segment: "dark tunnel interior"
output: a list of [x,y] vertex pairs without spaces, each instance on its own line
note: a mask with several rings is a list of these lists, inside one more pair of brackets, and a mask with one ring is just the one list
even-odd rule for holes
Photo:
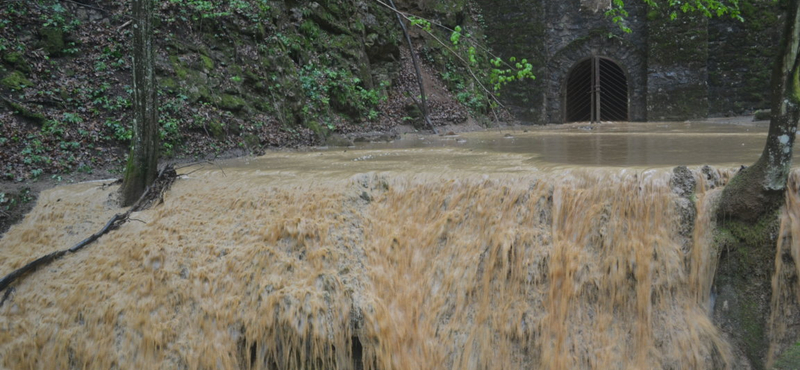
[[629,106],[627,77],[621,67],[609,59],[595,57],[579,62],[573,67],[568,76],[566,85],[565,108],[565,122],[598,121],[628,121],[628,105]]

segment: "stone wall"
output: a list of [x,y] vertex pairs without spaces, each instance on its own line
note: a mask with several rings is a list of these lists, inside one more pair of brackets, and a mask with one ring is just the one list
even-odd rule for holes
[[770,93],[771,67],[775,58],[783,24],[782,12],[775,2],[767,1],[750,2],[741,3],[744,22],[725,17],[710,20],[708,32],[709,36],[708,80],[709,96],[709,115],[720,116],[749,114],[756,110],[769,108]]
[[517,119],[527,122],[538,123],[546,121],[542,107],[546,103],[545,91],[540,80],[547,70],[546,47],[545,14],[544,9],[546,0],[532,0],[528,1],[510,0],[475,0],[480,5],[485,21],[486,32],[490,43],[497,52],[499,56],[507,60],[509,57],[526,58],[533,64],[537,80],[512,84],[503,90],[501,98]]
[[656,121],[693,119],[708,117],[708,93],[707,82],[708,76],[706,64],[708,57],[708,35],[707,18],[700,14],[680,14],[672,21],[667,13],[653,10],[648,13],[647,72],[648,77],[647,90],[647,116],[649,120]]
[[548,67],[545,75],[540,76],[548,98],[545,107],[547,113],[545,123],[563,121],[564,86],[570,70],[579,62],[591,56],[605,57],[614,61],[626,72],[630,94],[630,116],[632,120],[646,120],[644,105],[646,77],[646,55],[644,50],[646,31],[645,24],[637,14],[642,12],[642,7],[632,7],[631,16],[626,25],[632,29],[632,33],[626,33],[603,16],[604,10],[586,7],[586,0],[548,1],[547,14],[560,16],[547,17],[547,53]]
[[630,120],[680,120],[702,118],[715,115],[748,113],[754,109],[765,108],[769,100],[769,78],[774,51],[779,35],[777,6],[771,3],[754,6],[742,2],[743,15],[749,20],[743,23],[727,19],[708,19],[699,14],[678,14],[677,19],[671,20],[668,15],[638,3],[628,4],[627,26],[633,31],[627,34],[605,17],[607,2],[591,0],[540,0],[522,1],[500,0],[475,0],[483,9],[490,43],[504,57],[514,56],[534,61],[537,80],[512,86],[502,98],[519,120],[536,124],[563,122],[564,85],[569,72],[575,64],[592,56],[606,57],[619,65],[628,77]]

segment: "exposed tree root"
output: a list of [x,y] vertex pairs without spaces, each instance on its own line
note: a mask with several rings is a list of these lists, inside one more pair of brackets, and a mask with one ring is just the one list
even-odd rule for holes
[[[68,249],[56,251],[43,256],[8,274],[0,282],[0,292],[9,287],[13,282],[30,272],[34,271],[40,267],[44,266],[68,253],[74,253],[85,247],[98,239],[103,235],[116,228],[128,221],[131,213],[148,209],[154,205],[159,204],[163,201],[163,195],[171,186],[177,177],[177,173],[174,168],[171,164],[164,167],[159,173],[154,183],[149,186],[138,200],[124,213],[114,215],[105,225],[101,230]],[[0,301],[0,308],[4,304],[10,294],[11,290],[9,290]]]

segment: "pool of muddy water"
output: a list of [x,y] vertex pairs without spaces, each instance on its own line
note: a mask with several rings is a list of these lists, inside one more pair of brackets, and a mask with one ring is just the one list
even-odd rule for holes
[[452,173],[457,172],[484,173],[521,173],[585,167],[600,168],[605,167],[643,170],[684,165],[691,167],[710,165],[721,168],[752,164],[762,152],[768,128],[768,123],[739,120],[734,122],[683,122],[575,124],[539,126],[526,126],[446,135],[403,134],[400,138],[390,142],[358,142],[352,147],[321,147],[298,152],[271,152],[262,157],[241,158],[224,162],[225,168],[255,172],[278,172],[290,177],[313,172],[315,177],[324,174],[346,176],[363,172],[419,172]]

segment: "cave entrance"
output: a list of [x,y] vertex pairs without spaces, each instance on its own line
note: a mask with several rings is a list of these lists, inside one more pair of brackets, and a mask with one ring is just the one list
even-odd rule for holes
[[604,121],[629,121],[629,98],[627,77],[622,68],[610,59],[595,56],[577,63],[569,73],[566,82],[565,107],[565,122],[589,121],[593,122]]

